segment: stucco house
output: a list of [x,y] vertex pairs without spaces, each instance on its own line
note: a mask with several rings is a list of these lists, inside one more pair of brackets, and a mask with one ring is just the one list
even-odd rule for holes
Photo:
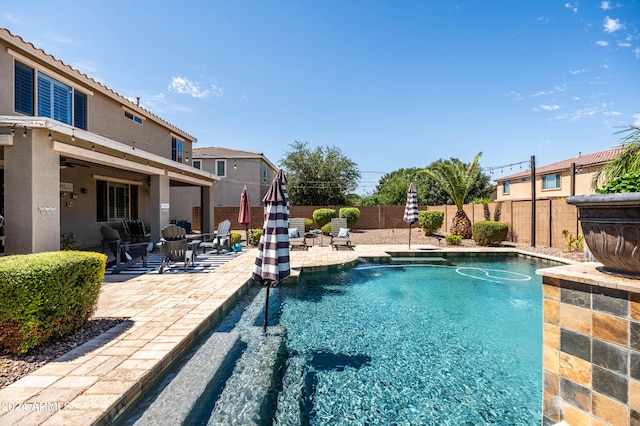
[[104,224],[119,228],[123,219],[142,218],[150,228],[153,241],[159,241],[161,229],[170,223],[174,206],[171,189],[194,188],[200,195],[194,202],[200,207],[202,227],[206,231],[214,229],[213,205],[215,174],[192,167],[194,137],[141,107],[138,101],[131,101],[4,29],[0,29],[0,181],[3,191],[0,201],[0,212],[5,218],[5,254],[12,254],[59,250],[62,233],[71,232],[82,247],[99,246],[101,239],[100,227]]
[[[246,185],[251,207],[263,206],[262,200],[277,172],[277,167],[262,153],[247,151],[215,146],[193,148],[193,167],[209,172],[219,179],[216,183],[213,203],[214,207],[235,207],[239,206],[241,192]],[[198,196],[198,192],[192,189],[178,194],[171,194],[175,199],[185,201],[180,205],[185,206],[180,210],[175,210],[176,216],[171,220],[189,220],[196,224],[198,212],[197,207],[191,211],[188,207],[192,205]]]
[[[593,194],[595,192],[592,186],[592,178],[597,171],[623,151],[623,146],[590,154],[583,154],[544,166],[535,166],[535,193],[537,199],[544,199]],[[524,200],[530,200],[532,195],[531,168],[517,173],[495,179],[497,186],[497,201]]]

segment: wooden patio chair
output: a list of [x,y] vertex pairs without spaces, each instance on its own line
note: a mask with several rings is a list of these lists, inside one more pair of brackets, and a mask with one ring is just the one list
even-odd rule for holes
[[218,226],[217,231],[211,236],[209,240],[204,240],[200,243],[200,247],[202,247],[204,254],[207,249],[211,249],[215,248],[217,253],[220,254],[221,249],[231,250],[230,243],[230,231],[231,223],[228,219],[224,221],[219,223]]
[[100,230],[103,238],[101,242],[103,247],[108,247],[111,252],[113,259],[108,262],[109,267],[113,266],[111,273],[116,274],[142,260],[145,267],[147,266],[147,251],[148,243],[131,243],[121,240],[120,233],[116,229],[103,225]]
[[183,262],[185,273],[189,266],[195,264],[195,255],[197,248],[201,240],[190,240],[186,237],[186,233],[185,229],[174,224],[170,224],[162,230],[162,237],[159,243],[161,251],[161,265],[159,271],[160,275],[164,272],[165,268],[170,268],[171,262]]
[[142,219],[130,219],[122,222],[123,228],[125,233],[130,239],[130,241],[135,243],[140,242],[149,242],[152,234]]

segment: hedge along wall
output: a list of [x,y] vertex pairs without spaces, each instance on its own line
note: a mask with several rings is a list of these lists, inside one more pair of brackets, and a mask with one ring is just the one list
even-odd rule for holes
[[[556,248],[564,248],[566,242],[561,230],[566,229],[575,236],[582,232],[577,219],[577,208],[566,203],[564,198],[556,199],[540,199],[536,201],[536,246],[550,246]],[[505,201],[500,204],[500,214],[499,221],[509,224],[509,241],[531,244],[531,219],[532,202],[526,201]],[[408,226],[403,220],[405,206],[360,206],[361,217],[355,228],[362,229],[381,229],[404,228]],[[214,212],[216,225],[226,219],[230,220],[232,230],[241,230],[245,228],[237,222],[239,206],[235,207],[215,207]],[[418,210],[433,210],[442,211],[445,215],[442,231],[447,233],[457,209],[454,205],[444,205],[442,206],[420,206]],[[342,206],[290,206],[291,217],[302,217],[312,219],[314,210],[321,208],[333,208],[337,214]],[[485,220],[484,215],[484,206],[480,204],[467,204],[463,207],[472,223]],[[264,211],[263,207],[251,207],[252,228],[262,228]],[[489,204],[490,220],[494,220],[498,203]]]

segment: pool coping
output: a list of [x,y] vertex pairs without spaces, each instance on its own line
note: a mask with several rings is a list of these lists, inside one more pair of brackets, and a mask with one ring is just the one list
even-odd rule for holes
[[[0,390],[0,410],[0,424],[24,423],[42,425],[108,425],[203,332],[217,322],[254,283],[251,279],[256,249],[249,250],[209,274],[140,275],[121,282],[105,282],[101,291],[95,317],[127,317],[129,321],[114,328]],[[569,260],[511,248],[442,248],[428,245],[416,246],[410,249],[403,245],[360,245],[351,250],[334,250],[330,247],[312,247],[307,250],[291,252],[291,280],[297,280],[301,272],[318,272],[351,267],[361,259],[376,260],[388,259],[395,253],[412,256],[434,255],[483,257],[509,253],[567,264],[576,263]]]

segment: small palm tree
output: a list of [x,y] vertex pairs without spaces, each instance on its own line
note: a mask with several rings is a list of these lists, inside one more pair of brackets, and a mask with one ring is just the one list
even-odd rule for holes
[[615,158],[597,171],[592,178],[592,187],[598,190],[598,184],[607,182],[617,177],[633,173],[640,172],[640,126],[634,125],[630,125],[628,128],[616,133],[627,133],[627,135],[621,139],[620,143],[624,146],[624,150]]
[[448,160],[437,163],[423,170],[423,172],[436,181],[448,194],[451,199],[458,209],[452,221],[450,230],[452,235],[460,235],[464,238],[472,238],[471,226],[471,222],[463,208],[465,200],[474,182],[478,177],[480,173],[479,162],[482,152],[479,152],[475,157],[471,163],[467,166],[461,162]]

